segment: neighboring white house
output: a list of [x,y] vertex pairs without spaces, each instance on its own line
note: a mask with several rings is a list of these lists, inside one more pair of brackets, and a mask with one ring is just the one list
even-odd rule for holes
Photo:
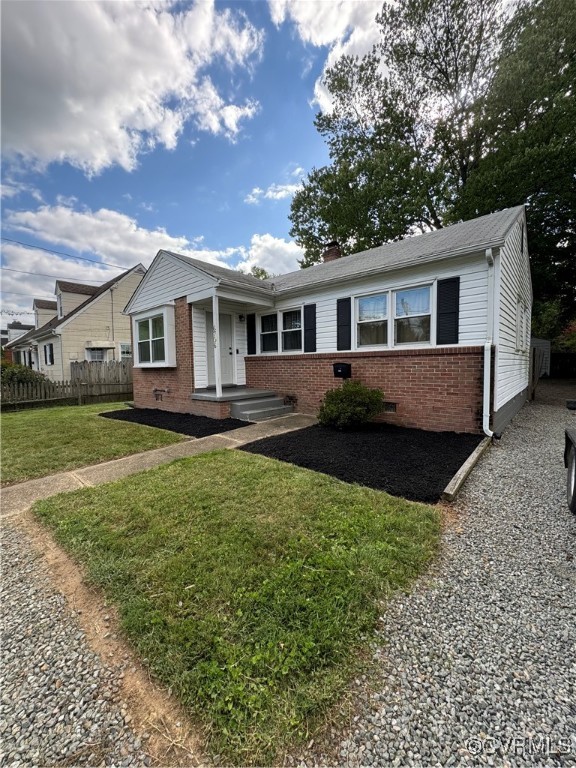
[[99,287],[58,280],[55,287],[56,302],[35,299],[33,305],[37,327],[6,346],[12,350],[14,361],[28,365],[54,381],[70,380],[70,363],[76,361],[113,361],[132,356],[130,321],[122,312],[124,306],[138,286],[146,272],[145,268],[140,264]]
[[[341,258],[337,244],[331,244],[323,264],[264,280],[163,250],[159,251],[147,274],[125,309],[132,316],[135,345],[134,389],[136,406],[221,416],[231,412],[252,419],[271,412],[265,401],[274,394],[295,404],[298,410],[315,413],[326,391],[340,383],[334,376],[334,363],[349,363],[352,377],[383,391],[387,402],[386,420],[407,426],[453,431],[500,431],[527,399],[532,295],[524,209],[520,206]],[[241,392],[245,408],[239,411],[237,387],[256,389],[251,407],[248,392]]]

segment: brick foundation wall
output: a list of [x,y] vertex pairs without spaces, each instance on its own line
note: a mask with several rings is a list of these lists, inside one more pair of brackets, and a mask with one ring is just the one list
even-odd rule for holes
[[437,431],[482,432],[483,347],[462,347],[418,350],[279,356],[249,356],[245,357],[247,386],[273,389],[280,395],[294,395],[298,398],[296,408],[299,412],[316,414],[325,392],[340,385],[342,381],[334,378],[332,364],[336,362],[349,362],[352,366],[352,378],[372,387],[382,389],[386,401],[397,403],[397,413],[385,413],[379,419],[399,425]]
[[[193,412],[190,397],[194,387],[192,330],[191,309],[187,302],[186,297],[181,297],[175,301],[176,368],[133,368],[133,380],[134,402],[136,407],[145,408],[156,408],[170,411],[188,413]],[[154,389],[167,391],[157,393],[163,398],[157,401]],[[133,339],[133,348],[136,352],[136,347]]]

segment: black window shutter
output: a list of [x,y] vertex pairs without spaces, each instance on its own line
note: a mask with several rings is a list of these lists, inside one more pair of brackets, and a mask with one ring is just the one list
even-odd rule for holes
[[252,355],[256,354],[256,314],[247,314],[247,354]]
[[47,345],[44,345],[44,359],[46,366],[48,363],[48,349]]
[[54,363],[54,348],[52,342],[49,346],[49,361],[50,365],[53,365]]
[[304,352],[316,352],[316,304],[304,305]]
[[459,311],[460,277],[438,280],[437,289],[437,330],[436,332],[438,345],[449,344],[456,344],[459,340]]
[[351,298],[337,299],[337,350],[351,350]]

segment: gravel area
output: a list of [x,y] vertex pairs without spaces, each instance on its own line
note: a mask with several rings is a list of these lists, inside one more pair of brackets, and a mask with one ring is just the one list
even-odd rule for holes
[[[565,499],[565,470],[563,466],[563,434],[565,426],[575,425],[576,414],[565,409],[565,400],[576,390],[550,383],[540,385],[538,401],[526,406],[506,431],[500,443],[490,449],[469,478],[458,504],[461,515],[446,535],[442,555],[433,570],[412,594],[395,601],[386,611],[381,628],[382,644],[374,649],[378,675],[370,693],[362,693],[358,713],[349,733],[333,754],[340,765],[519,765],[565,765],[576,764],[576,518],[568,511]],[[301,759],[308,764],[333,761],[310,752]],[[360,692],[366,686],[357,680]]]
[[2,523],[2,573],[0,599],[2,626],[2,646],[0,684],[0,766],[98,765],[133,766],[148,765],[150,761],[143,750],[141,741],[126,724],[126,713],[117,697],[119,669],[103,666],[99,659],[87,646],[84,635],[63,596],[50,587],[46,571],[38,557],[33,554],[23,534],[17,529]]

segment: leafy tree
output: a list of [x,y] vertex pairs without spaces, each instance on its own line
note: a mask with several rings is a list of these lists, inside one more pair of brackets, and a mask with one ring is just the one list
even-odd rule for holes
[[291,210],[292,236],[306,251],[301,267],[319,262],[326,241],[339,239],[344,255],[440,226],[527,202],[528,237],[537,310],[558,306],[557,326],[565,327],[574,316],[576,299],[576,12],[568,0],[523,0],[508,19],[502,15],[500,0],[399,0],[394,4],[386,4],[377,19],[381,35],[379,45],[365,58],[343,57],[327,74],[325,83],[334,102],[331,112],[317,116],[315,125],[328,143],[331,165],[313,170],[294,197]]
[[257,265],[253,265],[250,270],[250,274],[254,277],[261,280],[270,279],[273,275],[267,272],[267,270]]
[[313,170],[293,199],[291,214],[291,234],[305,250],[302,267],[318,262],[325,243],[331,239],[338,239],[345,254],[404,237],[409,232],[441,227],[470,174],[480,160],[484,137],[478,117],[482,109],[481,95],[491,79],[502,21],[498,0],[400,0],[396,5],[386,4],[377,19],[381,34],[380,43],[365,58],[344,57],[328,72],[325,83],[333,100],[332,111],[316,117],[315,125],[328,144],[332,165]]
[[521,6],[504,30],[502,51],[496,63],[495,77],[486,99],[483,129],[488,139],[484,155],[472,174],[454,211],[456,217],[468,218],[502,208],[527,202],[528,237],[535,297],[539,300],[536,315],[545,307],[556,307],[556,326],[565,324],[575,315],[576,299],[576,93],[576,16],[572,4],[563,0],[536,0]]

